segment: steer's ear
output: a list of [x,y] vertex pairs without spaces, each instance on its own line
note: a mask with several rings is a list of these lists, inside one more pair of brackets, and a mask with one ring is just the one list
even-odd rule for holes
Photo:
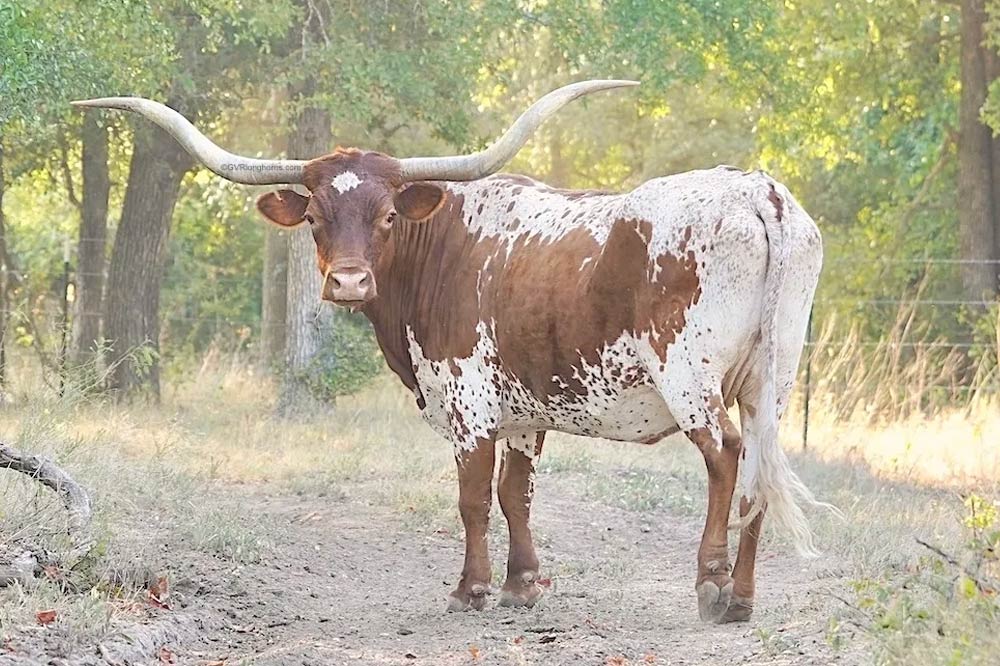
[[280,226],[287,227],[293,227],[302,223],[309,198],[293,190],[283,189],[276,192],[270,192],[259,197],[257,201],[257,208],[268,220]]
[[397,212],[407,219],[414,221],[422,221],[430,217],[443,205],[445,197],[443,190],[435,185],[427,183],[414,183],[397,193],[394,198],[394,205]]

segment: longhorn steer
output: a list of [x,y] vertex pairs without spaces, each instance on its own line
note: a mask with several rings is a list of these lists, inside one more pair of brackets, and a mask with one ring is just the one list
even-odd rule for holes
[[[453,443],[458,467],[460,511],[466,532],[466,558],[457,588],[450,594],[449,609],[484,608],[491,574],[486,540],[496,441],[503,453],[497,493],[510,530],[510,553],[500,604],[532,606],[540,595],[538,562],[528,524],[535,468],[547,430],[650,444],[680,429],[701,449],[708,471],[708,512],[697,562],[696,588],[701,618],[712,621],[746,620],[751,614],[754,594],[754,561],[765,508],[790,534],[799,551],[812,552],[811,534],[795,498],[815,502],[790,468],[777,440],[777,426],[791,391],[823,252],[817,227],[788,191],[765,174],[724,167],[654,179],[625,194],[554,189],[522,176],[494,175],[546,117],[580,94],[631,84],[599,81],[574,84],[543,97],[489,150],[471,156],[397,159],[378,153],[345,148],[311,161],[245,159],[222,151],[173,110],[148,100],[113,97],[79,104],[136,110],[163,127],[215,172],[243,183],[301,182],[311,195],[283,189],[260,197],[257,207],[279,226],[311,225],[327,301],[362,309],[371,321],[388,364],[412,392],[427,423]],[[741,533],[735,566],[731,568],[727,542],[728,515],[742,459]],[[726,410],[738,401],[743,433],[734,426]]]

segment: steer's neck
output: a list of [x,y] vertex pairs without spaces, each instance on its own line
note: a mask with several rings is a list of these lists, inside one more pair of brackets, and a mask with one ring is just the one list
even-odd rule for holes
[[407,337],[408,328],[420,334],[445,334],[451,311],[467,305],[466,299],[475,300],[476,294],[455,294],[452,285],[452,279],[466,250],[473,242],[462,219],[462,197],[450,194],[441,210],[425,222],[398,221],[374,269],[379,296],[363,310],[372,323],[379,344],[390,367],[410,389],[417,387]]

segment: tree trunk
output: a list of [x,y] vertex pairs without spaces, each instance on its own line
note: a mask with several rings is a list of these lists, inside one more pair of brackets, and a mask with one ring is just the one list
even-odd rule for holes
[[0,140],[0,404],[6,402],[7,375],[6,370],[6,333],[8,325],[9,312],[8,291],[8,274],[6,236],[6,222],[3,209],[3,202],[6,183],[5,179],[3,146]]
[[[309,228],[304,225],[288,232],[287,295],[285,373],[278,404],[279,412],[289,414],[311,410],[317,406],[304,377],[308,372],[316,370],[312,362],[332,334],[332,309],[321,301],[321,277],[317,268],[315,243]],[[288,157],[295,159],[311,158],[325,154],[331,149],[332,138],[329,113],[317,108],[307,106],[295,120],[288,142]]]
[[280,366],[285,357],[285,333],[287,306],[288,248],[288,233],[279,230],[272,225],[268,225],[265,234],[264,264],[262,279],[262,308],[260,362],[265,370],[271,371]]
[[75,310],[72,350],[72,360],[75,365],[85,364],[94,359],[99,346],[102,316],[108,205],[110,186],[108,166],[108,134],[97,114],[84,114],[82,133],[82,166],[83,184],[78,251]]
[[986,49],[983,44],[983,27],[986,17],[983,0],[962,0],[961,31],[961,92],[959,112],[960,133],[958,145],[958,198],[961,257],[971,263],[963,264],[963,285],[966,297],[973,300],[993,297],[998,292],[997,265],[989,262],[998,258],[994,253],[997,245],[993,196],[993,142],[990,129],[983,123],[980,114],[987,96]]
[[158,356],[159,350],[159,292],[171,219],[183,176],[192,166],[191,160],[175,140],[157,127],[141,119],[136,125],[132,158],[121,218],[116,235],[109,269],[106,307],[105,336],[110,346],[109,363],[113,365],[108,388],[122,397],[143,393],[158,401],[160,393]]
[[[996,262],[992,266],[995,279],[1000,283],[1000,136],[994,134],[991,138],[992,194],[993,216],[993,236],[994,240],[993,257]],[[987,88],[1000,77],[1000,54],[991,45],[984,45],[986,61],[986,82]]]

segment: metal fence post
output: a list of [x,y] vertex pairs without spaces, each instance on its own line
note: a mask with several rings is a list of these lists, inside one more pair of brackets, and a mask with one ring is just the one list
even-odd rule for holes
[[810,407],[811,385],[811,376],[812,356],[813,352],[812,345],[812,334],[813,306],[811,305],[807,324],[805,346],[807,352],[806,361],[804,393],[803,414],[802,441],[802,449],[806,451],[808,444],[808,438]]
[[63,395],[65,389],[69,348],[69,304],[70,280],[71,274],[70,269],[71,247],[69,237],[64,242],[63,262],[62,301],[62,336],[59,360],[59,396]]

